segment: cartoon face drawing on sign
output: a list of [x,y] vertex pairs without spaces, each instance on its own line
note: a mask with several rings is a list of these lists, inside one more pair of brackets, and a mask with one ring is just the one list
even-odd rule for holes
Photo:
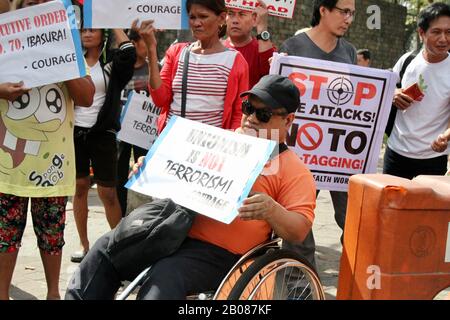
[[38,88],[34,88],[13,102],[4,100],[0,100],[0,167],[3,171],[6,169],[15,169],[28,157],[37,157],[41,149],[44,142],[50,141],[48,135],[55,132],[60,128],[66,117],[68,103],[67,102],[62,87],[53,84]]

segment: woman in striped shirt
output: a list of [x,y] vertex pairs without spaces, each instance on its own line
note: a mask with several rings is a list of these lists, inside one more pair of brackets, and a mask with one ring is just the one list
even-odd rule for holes
[[166,53],[164,66],[159,73],[157,54],[157,43],[153,21],[143,21],[139,31],[147,46],[149,55],[150,83],[150,91],[155,104],[163,109],[158,121],[160,132],[171,116],[181,114],[182,84],[185,50],[190,50],[187,83],[187,88],[185,117],[189,119],[226,129],[235,129],[239,127],[242,114],[240,93],[248,90],[248,64],[238,51],[226,48],[219,40],[225,35],[226,29],[225,19],[226,11],[224,0],[188,0],[186,4],[191,31],[196,41],[192,43],[178,43],[170,47]]

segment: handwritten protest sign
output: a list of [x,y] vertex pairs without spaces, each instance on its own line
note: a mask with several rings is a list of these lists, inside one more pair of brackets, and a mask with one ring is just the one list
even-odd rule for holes
[[296,118],[289,136],[288,145],[302,158],[314,175],[318,189],[344,191],[348,189],[348,180],[351,175],[359,173],[376,173],[378,160],[385,128],[390,110],[397,78],[396,74],[388,71],[307,58],[283,56],[275,54],[270,73],[287,76],[294,82],[301,92],[301,105],[296,114]]
[[30,88],[86,76],[86,72],[84,60],[82,53],[79,32],[76,28],[76,19],[74,10],[69,0],[59,0],[6,13],[0,16],[0,64],[2,68],[0,75],[0,82],[15,82],[24,81],[25,86]]
[[[283,18],[287,18],[292,19],[295,10],[296,0],[264,0],[264,2],[267,6],[268,11],[269,15],[275,16]],[[226,6],[230,8],[253,11],[257,7],[260,5],[257,0],[225,0]]]
[[148,150],[156,139],[157,135],[157,120],[160,113],[161,109],[154,104],[151,98],[143,94],[136,93],[135,91],[130,91],[127,102],[124,107],[121,118],[121,129],[117,135],[117,139],[140,147],[144,149]]
[[86,28],[129,28],[134,20],[139,19],[139,21],[148,20],[154,20],[154,26],[159,29],[176,30],[185,29],[189,28],[187,11],[186,10],[186,0],[84,0],[84,22]]
[[248,195],[254,182],[269,158],[276,144],[274,141],[258,138],[236,133],[182,118],[173,116],[160,136],[155,142],[146,157],[140,172],[127,183],[126,187],[134,191],[160,198],[170,198],[177,203],[219,221],[229,224],[238,215],[237,210]]

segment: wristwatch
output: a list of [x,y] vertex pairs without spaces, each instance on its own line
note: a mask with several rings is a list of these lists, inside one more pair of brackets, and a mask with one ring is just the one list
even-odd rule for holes
[[270,34],[268,31],[263,31],[255,37],[257,38],[255,39],[260,40],[266,41],[270,40],[271,35]]

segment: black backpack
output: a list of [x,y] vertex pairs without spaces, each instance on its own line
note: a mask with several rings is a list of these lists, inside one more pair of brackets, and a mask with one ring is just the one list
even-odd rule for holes
[[[398,83],[396,84],[397,88],[401,88],[401,85],[402,79],[405,73],[407,68],[412,61],[417,56],[418,52],[419,51],[414,51],[406,58],[402,66],[400,73],[400,79]],[[393,129],[394,124],[397,113],[397,107],[393,104],[392,103],[391,110],[389,116],[389,117],[385,130],[386,135],[389,137]]]
[[175,252],[180,246],[186,238],[191,227],[196,213],[193,211],[178,205],[169,199],[161,199],[142,205],[134,210],[120,222],[118,226],[109,232],[109,241],[107,249],[110,259],[121,279],[125,279],[129,280],[133,279],[143,270],[161,258],[168,256]]

